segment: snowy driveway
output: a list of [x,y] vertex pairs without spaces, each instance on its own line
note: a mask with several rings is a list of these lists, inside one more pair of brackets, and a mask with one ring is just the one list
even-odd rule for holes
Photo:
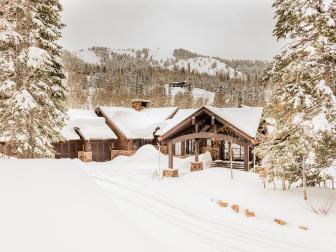
[[[131,157],[106,164],[98,164],[87,169],[90,175],[106,192],[115,202],[122,212],[162,243],[178,251],[335,251],[336,243],[332,237],[336,230],[332,222],[336,223],[335,209],[328,217],[317,216],[311,213],[311,209],[300,200],[302,194],[297,189],[289,192],[275,191],[271,189],[263,189],[256,175],[236,171],[234,180],[230,180],[228,171],[224,169],[208,169],[201,172],[184,174],[180,179],[166,179],[162,181],[153,180],[152,175],[153,170],[151,165]],[[238,215],[229,208],[219,208],[214,201],[218,199],[226,199],[230,204],[237,203],[243,208],[253,209],[258,214],[256,218],[246,218],[242,211]],[[273,222],[273,218],[283,218],[289,223],[285,226],[279,226]],[[309,230],[305,231],[298,228],[299,224],[309,226]],[[321,192],[311,192],[311,196],[321,196]],[[328,194],[336,192],[327,191]]]

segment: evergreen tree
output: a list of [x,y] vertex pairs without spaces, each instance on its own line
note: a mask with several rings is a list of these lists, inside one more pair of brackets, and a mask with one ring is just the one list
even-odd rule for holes
[[[308,185],[312,185],[318,181],[318,169],[327,164],[326,159],[321,163],[321,158],[317,158],[319,153],[335,147],[336,121],[336,103],[334,95],[330,87],[336,84],[336,42],[335,9],[336,1],[310,0],[275,0],[273,6],[275,10],[277,23],[274,32],[275,37],[288,41],[287,45],[280,55],[275,57],[272,67],[267,74],[275,87],[270,103],[266,111],[266,116],[274,122],[276,130],[270,134],[268,140],[260,146],[259,153],[269,156],[271,172],[273,176],[292,182],[299,181],[303,176],[303,181],[306,179]],[[329,142],[324,141],[329,138]],[[331,163],[331,158],[327,161]]]
[[61,59],[62,48],[57,43],[61,35],[61,31],[64,25],[60,22],[60,14],[62,7],[58,0],[18,0],[2,2],[2,12],[0,12],[0,45],[1,49],[0,60],[0,135],[7,137],[10,141],[11,148],[19,158],[49,157],[53,156],[53,148],[52,144],[61,140],[60,130],[63,126],[66,116],[65,111],[66,89],[65,76]]

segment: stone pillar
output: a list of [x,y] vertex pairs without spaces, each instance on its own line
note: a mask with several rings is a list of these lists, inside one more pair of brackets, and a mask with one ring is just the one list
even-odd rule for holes
[[203,163],[201,162],[191,162],[191,172],[203,170]]
[[92,162],[92,152],[91,145],[90,141],[85,141],[84,145],[84,149],[83,151],[79,151],[78,153],[78,157],[81,161],[86,162]]
[[112,150],[111,153],[111,159],[113,159],[117,157],[122,155],[123,156],[132,156],[136,151],[120,150]]
[[78,155],[79,159],[84,162],[92,162],[92,152],[80,151],[79,150]]

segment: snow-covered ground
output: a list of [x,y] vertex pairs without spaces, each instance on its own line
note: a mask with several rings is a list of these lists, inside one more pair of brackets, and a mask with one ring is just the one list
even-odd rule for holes
[[[304,202],[301,189],[294,188],[288,191],[274,190],[269,186],[264,190],[259,178],[256,174],[234,171],[234,180],[230,179],[229,171],[221,168],[213,168],[193,173],[189,173],[190,160],[174,159],[174,166],[180,169],[182,177],[175,179],[158,179],[153,176],[155,169],[167,167],[167,157],[160,154],[153,146],[144,146],[132,157],[119,157],[107,163],[84,163],[74,160],[40,160],[32,161],[0,160],[0,191],[2,206],[0,210],[0,234],[3,240],[0,244],[0,251],[175,251],[335,251],[336,245],[336,205],[332,208],[327,216],[321,216],[314,214],[311,207],[320,208],[328,199],[336,197],[336,191],[322,188],[309,189],[309,202]],[[244,214],[245,207],[256,212],[256,218],[246,218]],[[229,208],[222,208],[217,205],[216,200],[228,201]],[[239,204],[242,212],[236,213],[229,207],[233,204]],[[275,217],[286,221],[288,225],[282,226],[274,223]],[[308,231],[299,229],[298,226],[308,226]]]
[[151,236],[147,230],[137,226],[130,218],[123,214],[111,198],[89,178],[83,170],[83,163],[77,160],[28,160],[0,159],[0,251],[7,252],[76,252],[147,251],[172,251],[168,246],[163,247],[161,243]]
[[[153,179],[153,173],[158,167],[165,168],[167,164],[167,157],[160,155],[160,162],[158,152],[151,146],[145,146],[132,157],[120,157],[108,163],[94,164],[87,164],[86,169],[90,175],[115,201],[118,206],[140,226],[146,228],[156,239],[181,251],[335,251],[336,243],[334,236],[336,229],[336,205],[332,208],[327,216],[321,216],[314,214],[311,207],[320,208],[327,200],[336,198],[336,191],[322,188],[309,189],[309,202],[304,202],[301,189],[294,188],[288,191],[274,190],[270,185],[264,190],[258,175],[244,172],[234,171],[234,180],[230,179],[229,170],[218,168],[207,169],[201,172],[193,173],[188,173],[189,161],[174,159],[174,165],[182,171],[182,176],[178,179],[165,179],[161,181]],[[239,204],[241,208],[241,213],[237,214],[229,208],[220,208],[216,203],[217,199],[229,202],[229,206],[233,204]],[[256,212],[256,218],[246,218],[244,214],[245,207]],[[274,222],[275,218],[282,219],[288,223],[282,227]],[[297,227],[304,226],[308,227],[308,232]]]

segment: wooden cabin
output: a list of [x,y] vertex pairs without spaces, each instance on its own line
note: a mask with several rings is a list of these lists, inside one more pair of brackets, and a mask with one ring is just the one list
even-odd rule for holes
[[198,161],[198,155],[209,150],[213,158],[220,164],[227,167],[232,163],[235,168],[247,171],[254,166],[257,160],[253,152],[254,147],[258,144],[261,136],[259,131],[260,127],[263,108],[254,107],[234,108],[220,108],[208,106],[204,106],[196,110],[179,110],[172,120],[163,125],[161,129],[155,133],[159,138],[161,145],[167,145],[169,158],[168,169],[174,169],[173,158],[177,148],[182,156],[188,154],[195,155],[195,160]]
[[155,108],[149,108],[149,101],[145,100],[132,100],[132,108],[120,107],[98,107],[95,111],[98,116],[105,118],[107,125],[111,128],[118,138],[118,141],[113,151],[112,149],[112,158],[121,155],[131,155],[142,146],[148,144],[155,144],[155,133],[159,126],[166,120],[172,118],[179,108],[175,107]]
[[117,141],[117,137],[105,122],[105,119],[97,116],[92,110],[71,109],[68,112],[69,119],[62,130],[62,134],[65,140],[62,142],[55,144],[55,158],[79,158],[84,161],[87,162],[93,161],[100,162],[111,160],[111,151],[116,145]]

